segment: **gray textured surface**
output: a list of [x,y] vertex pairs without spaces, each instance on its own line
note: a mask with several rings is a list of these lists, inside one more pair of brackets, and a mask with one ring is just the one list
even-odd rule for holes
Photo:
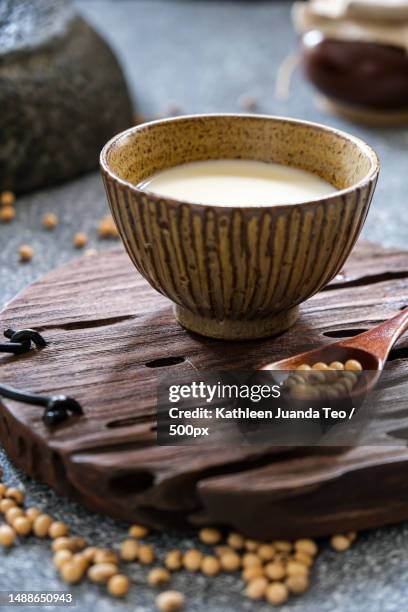
[[[77,3],[81,10],[107,37],[122,59],[135,98],[147,116],[164,112],[175,102],[186,112],[239,111],[238,97],[248,92],[258,99],[260,112],[289,115],[324,122],[354,132],[369,141],[379,152],[382,162],[382,175],[364,233],[365,237],[390,245],[405,246],[407,241],[406,196],[408,189],[408,131],[400,128],[385,130],[357,127],[323,114],[315,108],[313,93],[299,75],[295,77],[290,98],[286,103],[274,100],[274,80],[277,67],[295,43],[289,20],[289,2],[182,1],[178,0],[115,1],[90,0]],[[85,230],[90,234],[90,246],[105,248],[110,244],[98,242],[95,227],[106,206],[101,181],[96,173],[65,185],[18,199],[18,220],[8,226],[0,226],[0,303],[4,303],[29,281],[58,264],[68,260],[76,254],[71,242],[74,231]],[[323,551],[314,571],[311,591],[281,609],[330,612],[401,612],[408,608],[408,524],[374,531],[361,536],[353,549],[345,554],[335,554],[323,543]],[[89,513],[74,504],[59,498],[50,490],[26,478],[12,467],[3,453],[0,458],[8,481],[25,485],[29,500],[70,523],[73,529],[93,542],[109,544],[119,541],[126,534],[126,526]],[[30,538],[24,545],[0,556],[0,589],[63,589],[53,570],[48,545]],[[262,611],[271,607],[240,598],[242,586],[238,577],[233,576],[211,579],[180,573],[172,584],[187,593],[187,610],[219,612]],[[153,609],[154,592],[144,586],[145,570],[136,567],[130,571],[136,582],[125,602],[114,602],[95,586],[85,584],[73,589],[79,598],[81,611],[136,610],[141,612]],[[191,541],[187,535],[167,534],[153,537],[161,551],[174,546],[187,546]],[[47,233],[41,229],[41,215],[50,210],[58,212],[61,222],[55,233]],[[22,242],[35,246],[36,256],[30,264],[22,265],[17,262],[17,248]]]
[[0,8],[0,131],[2,135],[2,145],[0,149],[0,185],[19,194],[50,186],[96,169],[98,165],[98,154],[103,144],[116,133],[127,128],[132,121],[132,105],[120,67],[110,48],[88,23],[76,14],[74,5],[68,0],[5,0]]
[[45,43],[50,39],[64,34],[75,13],[73,6],[69,0],[55,0],[51,3],[47,0],[37,0],[33,2],[29,0],[3,0],[0,6],[0,27],[1,31],[0,44],[0,50],[2,54],[10,52],[17,53]]

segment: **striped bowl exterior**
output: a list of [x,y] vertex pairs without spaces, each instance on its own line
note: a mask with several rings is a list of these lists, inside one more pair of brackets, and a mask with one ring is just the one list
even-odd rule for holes
[[[173,301],[177,318],[185,327],[208,336],[233,339],[261,337],[281,332],[296,321],[297,306],[328,283],[342,267],[362,228],[377,180],[379,165],[374,151],[359,139],[325,126],[289,119],[255,115],[199,115],[158,121],[134,127],[111,140],[101,153],[101,170],[112,213],[127,251],[135,266],[151,285]],[[293,205],[234,207],[208,206],[173,200],[144,192],[135,186],[139,181],[166,167],[200,159],[246,158],[296,166],[316,173],[338,187],[339,191],[323,199]]]
[[[375,180],[346,194],[300,207],[292,206],[269,208],[236,209],[173,203],[164,199],[152,202],[147,194],[131,191],[126,185],[116,181],[103,171],[104,182],[112,213],[127,251],[135,266],[151,285],[178,305],[201,318],[221,323],[226,320],[236,321],[242,328],[239,338],[254,337],[250,322],[273,318],[278,321],[280,314],[293,308],[322,288],[339,272],[355,243],[364,222],[375,186]],[[218,325],[222,338],[223,325]],[[259,325],[262,336],[262,321]]]

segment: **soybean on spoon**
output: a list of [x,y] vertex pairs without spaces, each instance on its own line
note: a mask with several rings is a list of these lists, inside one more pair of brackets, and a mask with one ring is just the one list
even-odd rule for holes
[[283,360],[266,364],[259,369],[264,370],[274,370],[293,371],[303,364],[313,365],[314,363],[321,362],[329,363],[335,361],[345,362],[351,359],[359,361],[364,371],[370,372],[370,376],[364,376],[362,383],[357,385],[351,392],[352,398],[371,391],[377,382],[387,360],[390,351],[396,342],[408,328],[408,306],[396,316],[352,338],[342,340],[311,351],[305,352]]

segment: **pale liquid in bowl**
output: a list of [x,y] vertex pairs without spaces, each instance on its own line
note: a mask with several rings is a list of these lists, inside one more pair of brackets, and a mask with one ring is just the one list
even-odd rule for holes
[[182,164],[162,171],[138,183],[138,188],[164,197],[201,204],[225,206],[263,206],[293,204],[321,198],[334,193],[336,189],[333,185],[316,175],[307,171],[275,163],[268,163],[251,160],[209,160]]

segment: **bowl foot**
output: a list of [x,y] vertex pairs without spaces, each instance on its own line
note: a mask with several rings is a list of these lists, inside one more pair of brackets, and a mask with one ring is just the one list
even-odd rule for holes
[[218,320],[197,315],[186,309],[179,306],[175,306],[175,316],[178,322],[184,327],[189,330],[207,337],[228,340],[247,340],[267,337],[277,335],[286,330],[294,324],[298,316],[298,306],[281,313],[266,318],[254,320]]

